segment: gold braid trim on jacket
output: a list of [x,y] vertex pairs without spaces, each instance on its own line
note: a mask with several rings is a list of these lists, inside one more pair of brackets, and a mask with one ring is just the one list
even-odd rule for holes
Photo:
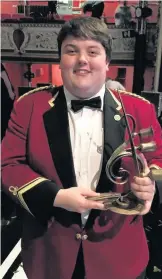
[[119,91],[121,95],[122,94],[126,94],[140,99],[150,104],[150,101],[149,101],[143,97],[134,93],[126,91],[113,89],[116,91]]
[[17,101],[19,101],[23,98],[29,95],[30,94],[37,93],[35,92],[50,90],[56,87],[53,85],[48,85],[50,86],[45,86],[36,88],[32,90],[31,90],[19,97]]

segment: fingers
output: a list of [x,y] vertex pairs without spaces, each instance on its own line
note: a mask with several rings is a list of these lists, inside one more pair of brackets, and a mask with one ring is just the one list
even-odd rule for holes
[[133,192],[137,198],[144,201],[148,201],[149,199],[149,201],[153,199],[153,193],[143,192],[136,192],[138,191],[134,192],[133,190]]
[[155,184],[154,182],[149,179],[151,178],[146,177],[144,178],[134,177],[134,179],[132,183],[131,184],[131,189],[137,198],[138,198],[145,201],[148,200],[152,200],[155,192]]
[[144,165],[143,176],[146,176],[150,171],[150,170],[147,163],[146,159],[142,153],[138,154],[138,155],[142,160]]
[[134,176],[133,181],[131,184],[131,189],[135,196],[139,199],[144,201],[144,206],[141,212],[140,211],[140,215],[144,215],[148,213],[150,211],[152,202],[155,192],[155,182],[150,179],[149,177],[142,177],[144,178],[139,177],[135,177]]
[[80,187],[70,187],[72,188],[65,189],[61,189],[56,196],[54,203],[54,206],[57,207],[63,208],[69,211],[81,213],[83,213],[89,210],[94,209],[104,210],[104,204],[100,201],[95,201],[86,199],[86,197],[96,197],[100,196],[100,193],[96,193],[93,191],[92,190]]
[[87,188],[81,188],[83,187],[79,188],[80,189],[80,193],[84,196],[89,197],[99,197],[100,195],[100,193],[96,193],[96,192],[92,190]]
[[133,179],[133,183],[143,186],[147,186],[153,184],[153,181],[148,177],[139,177],[135,176]]
[[82,205],[81,210],[84,210],[81,213],[85,211],[86,210],[96,209],[100,210],[104,210],[104,206],[103,202],[99,201],[95,201],[87,199],[87,197],[99,197],[100,195],[100,193],[97,193],[90,189],[83,188],[79,188],[81,189],[81,195],[85,196],[84,197],[84,200]]
[[104,204],[100,201],[93,201],[85,199],[83,206],[84,211],[85,209],[88,210],[93,209],[104,210]]
[[148,177],[141,178],[137,177],[134,177],[133,182],[131,184],[131,188],[133,192],[140,192],[138,193],[143,192],[150,193],[154,194],[155,190],[155,183]]
[[145,201],[143,210],[138,214],[140,215],[144,215],[148,213],[150,211],[152,202],[150,201]]

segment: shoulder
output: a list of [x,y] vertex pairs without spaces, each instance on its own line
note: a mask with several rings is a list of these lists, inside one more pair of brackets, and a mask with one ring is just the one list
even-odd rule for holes
[[26,93],[17,99],[14,103],[14,110],[17,111],[26,111],[31,112],[33,108],[37,108],[41,111],[48,109],[52,104],[53,101],[57,96],[60,91],[60,87],[54,87],[52,84],[51,86],[47,86],[36,88],[33,90],[31,90]]
[[48,95],[51,96],[50,92],[51,93],[53,93],[53,92],[56,87],[52,85],[49,86],[39,87],[29,91],[24,94],[17,99],[17,102],[20,102],[22,100],[27,101],[27,100],[32,98],[32,99],[36,97],[40,97],[41,94],[41,97]]
[[[29,91],[23,95],[14,102],[14,106],[12,112],[12,118],[14,119],[15,117],[19,119],[20,120],[18,121],[24,121],[25,118],[28,121],[32,114],[36,114],[40,115],[49,110],[52,105],[51,106],[50,100],[52,103],[52,100],[56,98],[60,89],[59,87],[50,86],[46,86],[44,87],[40,87],[33,90]],[[23,119],[21,120],[20,119],[21,117]]]
[[111,91],[120,102],[120,95],[123,101],[136,104],[136,103],[140,104],[140,103],[144,105],[145,104],[151,104],[148,100],[141,96],[134,93],[122,90],[118,90],[114,89],[115,90],[111,90]]

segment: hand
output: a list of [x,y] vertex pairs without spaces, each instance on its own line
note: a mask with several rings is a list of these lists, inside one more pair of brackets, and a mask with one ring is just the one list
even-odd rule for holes
[[155,181],[153,181],[148,177],[147,176],[150,171],[145,158],[142,153],[141,155],[143,158],[145,166],[145,171],[144,169],[143,177],[134,177],[132,182],[131,185],[131,189],[135,196],[140,199],[144,201],[144,207],[142,211],[141,210],[140,215],[144,215],[148,213],[150,211],[151,207],[155,192]]
[[80,187],[70,187],[72,188],[64,189],[60,189],[55,198],[54,205],[56,207],[60,207],[66,209],[66,210],[75,212],[82,213],[88,210],[95,209],[103,210],[104,208],[104,206],[102,202],[98,201],[94,201],[86,199],[86,197],[96,197],[100,196],[100,194],[93,191],[92,190]]

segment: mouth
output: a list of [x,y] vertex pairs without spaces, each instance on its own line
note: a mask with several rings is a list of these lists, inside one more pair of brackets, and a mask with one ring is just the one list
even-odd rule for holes
[[79,75],[86,75],[90,73],[91,71],[84,69],[76,69],[75,71],[74,69],[74,74]]

